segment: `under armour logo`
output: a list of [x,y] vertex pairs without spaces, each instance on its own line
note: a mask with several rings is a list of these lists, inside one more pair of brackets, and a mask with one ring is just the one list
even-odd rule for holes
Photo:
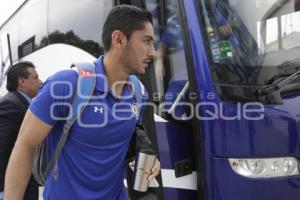
[[101,106],[102,107],[95,106],[94,108],[94,112],[97,113],[97,112],[102,113],[103,113],[103,109],[105,109]]
[[80,72],[80,76],[87,77],[91,77],[92,75],[92,70],[86,69],[81,69]]

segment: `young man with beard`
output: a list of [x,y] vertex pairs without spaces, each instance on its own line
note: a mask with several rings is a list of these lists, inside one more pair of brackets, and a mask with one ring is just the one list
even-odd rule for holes
[[[105,54],[95,61],[96,85],[92,99],[70,130],[70,134],[57,163],[57,175],[50,174],[47,178],[45,186],[44,199],[49,200],[65,199],[124,200],[128,199],[123,183],[124,176],[125,158],[131,137],[134,132],[138,119],[134,116],[125,120],[118,118],[113,112],[116,104],[126,105],[135,103],[134,95],[126,83],[130,74],[144,74],[149,64],[155,57],[155,50],[153,44],[153,36],[152,18],[149,13],[134,6],[122,5],[112,9],[104,24],[102,36]],[[57,73],[46,81],[27,113],[20,132],[20,136],[17,141],[10,160],[6,176],[5,189],[5,200],[21,200],[27,183],[29,179],[32,166],[32,160],[36,146],[46,139],[48,148],[47,153],[51,155],[60,136],[64,122],[60,119],[67,117],[69,110],[69,106],[52,106],[54,105],[71,105],[76,92],[78,73],[73,70],[65,70]],[[159,173],[160,164],[157,159],[149,179],[153,179]],[[130,116],[132,113],[122,114],[126,115]],[[68,84],[59,84],[63,82]]]

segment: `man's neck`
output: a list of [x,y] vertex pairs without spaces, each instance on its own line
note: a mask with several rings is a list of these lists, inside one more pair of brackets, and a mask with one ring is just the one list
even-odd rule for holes
[[[107,77],[108,85],[108,86],[114,90],[113,92],[120,97],[125,83],[127,79],[129,74],[125,71],[125,67],[124,65],[119,58],[115,56],[111,53],[106,53],[108,54],[105,54],[103,62],[106,76]],[[113,85],[116,83],[117,83],[115,86]]]
[[29,103],[30,103],[32,99],[27,93],[20,89],[17,89],[17,93],[18,91],[28,102]]

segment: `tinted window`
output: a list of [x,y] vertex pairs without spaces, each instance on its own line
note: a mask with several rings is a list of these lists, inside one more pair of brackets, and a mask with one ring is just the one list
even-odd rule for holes
[[3,32],[0,36],[0,59],[1,65],[0,72],[0,88],[5,79],[5,74],[8,69],[9,65],[10,65],[9,56],[9,52],[7,40],[7,33],[5,33]]
[[42,39],[46,37],[47,35],[47,1],[45,0],[31,0],[26,3],[24,7],[20,10],[20,25],[19,52],[19,56],[20,58],[40,48]]
[[42,41],[45,43],[66,43],[71,45],[76,46],[90,53],[96,57],[103,53],[103,49],[101,43],[101,38],[102,28],[105,19],[112,7],[114,1],[108,0],[76,0],[78,1],[70,0],[50,0],[49,5],[49,19],[48,24],[49,36],[48,41]]
[[[152,99],[160,105],[157,113],[163,117],[167,117],[165,111],[169,111],[174,102],[188,82],[187,68],[182,34],[183,30],[179,21],[178,8],[175,0],[158,1],[154,0],[147,0],[145,3],[146,9],[152,13],[153,19],[153,24],[155,36],[155,44],[157,51],[157,58],[154,64],[154,73],[155,81],[154,79]],[[186,119],[187,109],[183,106],[176,106],[176,109],[169,113],[178,120]],[[182,97],[179,102],[183,102],[187,100]]]
[[232,101],[255,101],[259,100],[256,94],[258,89],[272,82],[272,77],[287,71],[295,72],[295,66],[300,64],[300,47],[299,43],[300,39],[300,17],[297,5],[298,0],[289,0],[285,1],[271,0],[241,1],[243,0],[208,0],[210,1],[199,0],[202,9],[200,14],[203,18],[204,26],[203,31],[206,37],[207,49],[210,58],[213,77],[218,90],[224,99]]
[[[10,42],[11,48],[12,57],[13,61],[17,61],[18,57],[18,50],[19,34],[20,16],[18,12],[17,14],[12,17],[9,21],[9,22],[4,25],[1,29],[0,36],[2,37],[1,41],[3,46],[4,42],[6,46],[7,44],[7,36],[5,35],[9,34],[10,38]],[[8,46],[7,49],[8,51]]]

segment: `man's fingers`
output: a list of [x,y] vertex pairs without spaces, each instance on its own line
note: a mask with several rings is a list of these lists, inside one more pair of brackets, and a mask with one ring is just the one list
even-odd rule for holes
[[160,161],[159,163],[158,159],[156,159],[155,164],[151,170],[152,174],[148,177],[149,182],[150,181],[156,177],[159,173],[160,169]]
[[156,158],[155,164],[151,170],[153,174],[155,171],[159,171],[160,169],[160,163]]

